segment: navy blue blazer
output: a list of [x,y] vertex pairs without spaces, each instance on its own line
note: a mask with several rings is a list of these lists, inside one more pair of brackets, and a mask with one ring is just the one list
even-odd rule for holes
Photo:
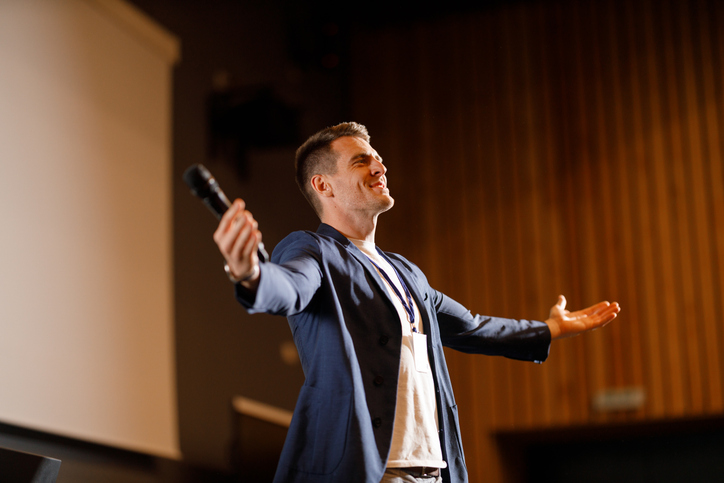
[[[316,233],[305,231],[291,233],[275,247],[270,263],[262,264],[259,285],[254,297],[237,284],[236,296],[249,313],[263,312],[287,316],[305,376],[274,481],[288,483],[379,483],[386,466],[392,439],[402,335],[400,320],[381,278],[367,257],[349,240],[329,225],[322,224]],[[442,346],[470,353],[478,353],[541,362],[547,358],[550,345],[550,331],[544,322],[474,316],[460,304],[432,288],[420,269],[399,254],[383,253],[405,281],[420,310],[436,391],[439,431],[443,455],[448,467],[442,471],[443,481],[453,483],[468,482],[462,447],[456,405]]]

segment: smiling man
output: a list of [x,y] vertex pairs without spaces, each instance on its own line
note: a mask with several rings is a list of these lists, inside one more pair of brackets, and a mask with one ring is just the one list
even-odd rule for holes
[[311,200],[323,222],[335,228],[349,238],[360,239],[374,243],[375,229],[378,215],[394,206],[394,199],[390,196],[385,174],[387,170],[380,157],[365,138],[354,136],[344,136],[331,141],[329,149],[337,161],[329,171],[314,173],[313,165],[305,169],[310,173],[304,175],[300,181],[300,186],[309,187],[304,194]]
[[395,205],[387,184],[387,167],[371,145],[366,127],[356,123],[344,123],[317,132],[298,149],[296,157],[297,183],[323,223],[316,232],[306,231],[291,233],[274,250],[271,262],[260,264],[256,254],[262,234],[242,201],[237,199],[222,219],[213,237],[227,263],[227,272],[236,286],[236,297],[249,313],[264,312],[286,316],[296,343],[305,376],[274,482],[364,483],[441,482],[459,483],[467,481],[456,407],[442,346],[470,353],[505,356],[514,359],[541,362],[547,358],[551,340],[602,327],[616,317],[620,306],[603,302],[577,312],[565,311],[566,299],[561,295],[546,321],[508,319],[476,315],[432,287],[418,267],[400,255],[382,251],[374,245],[378,216]]

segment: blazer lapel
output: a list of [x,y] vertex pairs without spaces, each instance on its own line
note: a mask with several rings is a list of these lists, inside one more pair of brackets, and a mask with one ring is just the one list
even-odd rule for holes
[[360,262],[366,271],[368,276],[373,280],[377,290],[390,305],[393,310],[395,310],[394,303],[381,277],[367,256],[355,245],[347,238],[335,229],[329,225],[322,223],[317,230],[318,234],[332,237],[346,248],[347,252]]
[[[419,290],[417,285],[411,277],[411,272],[397,260],[387,256],[384,252],[378,250],[392,266],[396,269],[399,276],[403,279],[416,303],[422,318],[423,326],[423,333],[430,334],[430,325],[428,312],[424,303],[427,300],[424,300]],[[428,338],[428,346],[430,342],[430,338]]]

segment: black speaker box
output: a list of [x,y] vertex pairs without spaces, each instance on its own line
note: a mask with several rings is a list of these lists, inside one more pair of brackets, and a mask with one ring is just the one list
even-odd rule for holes
[[61,461],[57,459],[47,457],[0,447],[0,480],[4,483],[55,483],[60,469]]

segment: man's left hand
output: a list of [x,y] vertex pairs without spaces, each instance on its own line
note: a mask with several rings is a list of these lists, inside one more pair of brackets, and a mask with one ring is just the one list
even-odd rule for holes
[[611,303],[605,301],[575,312],[571,312],[565,309],[566,305],[566,298],[562,295],[560,295],[557,303],[551,309],[549,319],[545,321],[551,332],[551,337],[553,340],[573,336],[602,327],[614,320],[620,311],[620,307],[617,302]]

